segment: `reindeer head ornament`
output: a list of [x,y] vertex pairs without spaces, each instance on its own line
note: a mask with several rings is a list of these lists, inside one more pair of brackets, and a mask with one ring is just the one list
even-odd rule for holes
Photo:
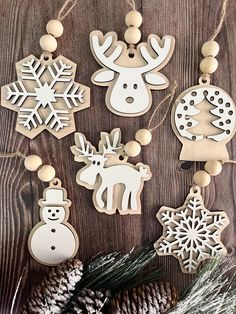
[[115,129],[110,133],[101,132],[101,137],[99,143],[99,149],[98,151],[88,142],[83,134],[79,133],[75,133],[75,141],[76,145],[72,146],[71,149],[74,155],[75,161],[87,163],[84,167],[78,171],[76,178],[78,184],[86,187],[86,188],[94,190],[93,197],[93,202],[95,207],[99,212],[103,212],[109,214],[114,214],[118,210],[120,214],[141,214],[141,209],[140,194],[142,190],[144,182],[151,178],[151,173],[149,167],[141,163],[134,165],[127,162],[127,157],[123,155],[123,144],[121,144],[121,133],[120,129]]
[[158,90],[167,88],[169,84],[168,80],[164,75],[158,72],[168,63],[173,53],[175,41],[172,36],[164,36],[162,40],[156,35],[149,35],[147,43],[140,43],[137,47],[137,49],[128,47],[123,41],[117,41],[117,34],[114,32],[110,32],[104,35],[99,31],[93,31],[90,35],[90,43],[92,52],[95,58],[102,68],[94,73],[92,77],[92,81],[95,85],[108,86],[106,97],[106,104],[109,110],[118,115],[130,117],[139,116],[147,112],[151,106],[152,100],[151,89]]

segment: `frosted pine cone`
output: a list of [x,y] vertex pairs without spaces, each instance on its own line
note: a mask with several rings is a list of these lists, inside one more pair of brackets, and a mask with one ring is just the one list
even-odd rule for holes
[[82,262],[76,259],[72,259],[74,260],[69,260],[62,264],[52,269],[47,278],[44,278],[43,280],[37,288],[33,290],[31,297],[27,302],[24,307],[23,313],[52,314],[50,313],[56,314],[61,312],[69,301],[72,295],[75,288],[76,283],[80,281],[82,275],[83,267]]
[[86,314],[93,314],[91,313],[101,314],[103,313],[103,309],[108,300],[108,296],[100,291],[95,291],[95,292],[89,289],[84,288],[80,293],[76,301],[74,302],[76,303],[73,309],[72,313],[81,314],[81,313]]
[[159,314],[164,313],[168,310],[176,305],[178,301],[178,293],[175,287],[171,287],[169,283],[155,282],[151,283],[127,290],[125,290],[119,293],[111,300],[110,309],[110,314],[126,314],[130,313],[134,314],[139,313],[146,314]]

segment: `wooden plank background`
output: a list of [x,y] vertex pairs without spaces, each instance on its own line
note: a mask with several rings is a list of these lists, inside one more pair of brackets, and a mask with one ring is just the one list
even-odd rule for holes
[[[62,181],[73,204],[70,211],[70,221],[79,233],[80,245],[78,256],[84,261],[99,252],[110,252],[116,250],[126,252],[134,246],[139,246],[156,239],[161,235],[162,229],[155,216],[161,205],[180,206],[188,192],[194,170],[202,168],[203,164],[177,161],[181,146],[170,127],[170,113],[163,124],[154,134],[152,144],[142,150],[139,160],[149,164],[153,173],[152,181],[146,182],[142,195],[143,211],[142,216],[108,216],[97,212],[93,207],[91,199],[92,192],[77,185],[74,179],[79,166],[74,161],[69,148],[73,143],[73,134],[61,140],[56,139],[45,131],[32,141],[15,132],[16,112],[0,107],[0,152],[10,152],[18,150],[26,154],[39,154],[46,163],[52,164],[56,169],[57,175]],[[40,265],[30,257],[27,248],[27,238],[31,229],[38,221],[38,200],[46,186],[39,181],[35,173],[31,174],[24,169],[23,161],[18,158],[0,160],[0,306],[0,313],[9,313],[13,295],[20,276],[25,266],[26,274],[21,291],[18,297],[14,313],[18,313],[22,303],[27,297],[31,288],[42,279],[48,268]],[[120,127],[123,133],[123,143],[133,138],[136,130],[147,125],[151,111],[140,118],[125,118],[116,116],[107,110],[104,103],[106,88],[91,85],[90,78],[93,72],[99,68],[90,51],[88,38],[90,31],[97,29],[107,32],[112,30],[116,31],[121,40],[126,28],[124,19],[129,7],[124,0],[79,0],[76,8],[64,21],[64,35],[58,41],[57,55],[61,54],[79,64],[75,80],[91,87],[91,108],[75,114],[77,130],[84,133],[95,145],[98,141],[100,130],[109,131],[115,127]],[[162,36],[168,33],[176,38],[176,46],[174,54],[170,62],[162,71],[172,82],[175,78],[178,82],[177,95],[188,87],[196,84],[198,80],[198,66],[201,59],[200,49],[202,45],[211,35],[216,25],[221,5],[221,0],[137,0],[137,7],[143,15],[142,38],[145,41],[151,32]],[[15,63],[30,54],[40,57],[39,37],[45,33],[46,22],[55,16],[62,4],[63,0],[0,0],[0,84],[4,85],[16,80]],[[225,210],[232,222],[224,233],[223,240],[230,254],[235,256],[236,240],[236,216],[235,212],[236,192],[236,166],[224,165],[224,171],[203,192],[206,208]],[[230,0],[227,19],[218,38],[221,49],[218,57],[219,67],[213,77],[212,82],[226,90],[236,100],[236,82],[236,0]],[[156,265],[164,265],[163,278],[169,280],[182,289],[192,280],[191,276],[181,274],[177,259],[171,257],[157,258]],[[236,137],[228,145],[231,159],[236,158]],[[168,91],[153,91],[153,107]],[[159,114],[160,119],[164,111]]]

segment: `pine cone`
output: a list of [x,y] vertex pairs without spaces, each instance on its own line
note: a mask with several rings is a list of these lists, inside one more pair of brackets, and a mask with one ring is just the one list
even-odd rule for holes
[[74,260],[69,260],[62,264],[56,267],[52,268],[52,271],[48,275],[48,277],[43,279],[43,280],[37,288],[33,290],[31,297],[27,302],[24,307],[23,313],[35,313],[40,314],[51,313],[56,314],[61,312],[69,301],[72,295],[75,288],[76,283],[80,281],[82,275],[83,267],[82,262],[76,259],[72,259]]
[[133,314],[138,313],[159,314],[164,313],[168,310],[176,305],[178,301],[178,293],[175,287],[171,287],[169,283],[155,282],[151,283],[127,290],[125,290],[119,293],[111,300],[110,309],[110,314],[126,314],[131,313]]
[[93,314],[91,313],[101,314],[103,313],[102,309],[103,309],[109,297],[108,295],[100,291],[93,291],[89,289],[84,288],[80,293],[75,303],[72,313],[77,314],[82,314],[80,313],[87,314]]

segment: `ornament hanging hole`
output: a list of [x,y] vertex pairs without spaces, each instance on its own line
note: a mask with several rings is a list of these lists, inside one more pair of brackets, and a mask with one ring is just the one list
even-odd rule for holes
[[45,52],[41,55],[40,59],[45,62],[48,62],[52,60],[52,54]]
[[135,54],[134,52],[129,52],[128,56],[130,57],[128,58],[134,58]]
[[54,186],[58,187],[59,186],[60,188],[61,184],[61,180],[57,178],[54,178],[51,182],[51,184],[49,185],[56,187]]
[[199,80],[199,84],[202,85],[209,85],[210,83],[210,76],[208,75],[202,75],[204,76],[200,76]]

